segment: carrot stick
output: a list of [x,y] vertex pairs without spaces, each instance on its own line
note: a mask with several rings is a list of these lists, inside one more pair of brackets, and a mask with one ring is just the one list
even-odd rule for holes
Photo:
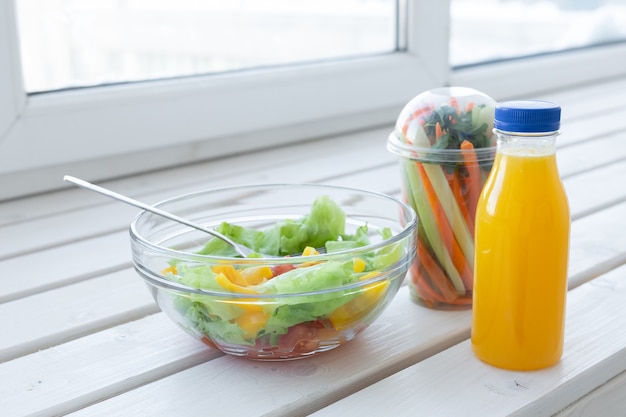
[[412,119],[416,118],[430,110],[432,110],[433,106],[429,105],[422,107],[414,111],[409,118],[409,119],[413,120]]
[[[446,248],[451,257],[455,269],[461,274],[466,268],[469,270],[464,254],[455,238],[449,222],[443,210],[430,181],[422,165],[418,163],[418,169],[424,185],[424,189],[432,208],[439,232]],[[465,279],[461,276],[461,280],[466,281],[467,277]],[[471,273],[469,279],[471,282]],[[464,281],[464,287],[466,284]]]
[[440,203],[437,199],[432,185],[428,180],[421,166],[421,170],[420,174],[424,177],[424,186],[432,208],[440,235],[449,253],[451,253],[452,246],[451,245],[451,239],[453,239],[452,231],[446,218]]
[[466,113],[468,113],[472,110],[474,106],[474,102],[468,102],[466,106]]
[[455,97],[451,97],[450,100],[450,104],[456,111],[457,115],[461,114],[460,113],[459,103],[457,99]]
[[459,295],[449,280],[425,247],[418,242],[417,248],[418,250],[419,261],[430,276],[433,283],[441,293],[446,302],[450,303],[457,299]]
[[449,304],[442,296],[438,294],[431,288],[431,284],[420,273],[415,274],[416,279],[414,281],[415,286],[415,290],[422,303],[431,308],[435,308],[437,304]]
[[453,234],[452,230],[439,201],[438,200],[433,187],[421,163],[417,163],[419,173],[422,178],[422,180],[427,197],[433,211],[438,229],[448,251],[448,252],[452,254],[452,246],[451,241],[453,238]]
[[[414,269],[414,283],[421,294],[422,300],[426,305],[433,307],[437,301],[444,304],[469,305],[472,303],[472,297],[458,294],[439,266],[424,246],[418,241],[417,248],[418,250],[419,266]],[[430,280],[427,279],[430,274]],[[469,267],[467,271],[469,274]]]
[[420,267],[412,267],[412,278],[415,289],[422,302],[429,307],[432,308],[438,303],[447,303],[447,301],[438,293],[432,288],[432,284],[425,278],[425,273],[420,272],[424,269]]
[[474,219],[471,217],[470,212],[468,207],[468,203],[464,197],[463,192],[461,188],[461,181],[459,178],[459,172],[452,174],[446,174],[447,179],[455,199],[460,209],[473,239],[474,235]]
[[[462,195],[460,183],[457,177],[457,174],[446,174],[451,190],[467,224],[473,239],[474,235],[474,220],[470,215],[468,207],[466,202]],[[473,287],[473,276],[466,259],[463,255],[457,241],[454,239],[453,246],[453,252],[460,252],[460,256],[453,257],[453,263],[460,275],[466,290],[471,291]]]
[[409,115],[405,121],[405,123],[402,128],[402,133],[406,136],[407,130],[408,132],[409,123],[415,119],[423,115],[434,108],[435,107],[431,105],[427,105],[429,106],[422,107],[416,110],[410,115]]
[[482,179],[480,169],[473,144],[465,139],[461,144],[460,148],[466,152],[463,152],[463,156],[468,175],[467,183],[469,188],[469,208],[472,219],[475,217],[477,203],[482,187]]

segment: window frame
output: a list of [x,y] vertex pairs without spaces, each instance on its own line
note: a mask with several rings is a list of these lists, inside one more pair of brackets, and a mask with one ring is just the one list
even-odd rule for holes
[[626,45],[621,44],[453,70],[448,65],[449,9],[451,1],[400,0],[399,5],[406,19],[398,23],[407,28],[404,51],[379,56],[268,69],[98,87],[31,95],[24,91],[21,75],[14,0],[0,2],[0,63],[0,69],[0,200],[63,187],[62,174],[72,174],[94,180],[101,180],[303,140],[322,136],[392,124],[399,111],[410,98],[424,90],[443,85],[469,85],[499,99],[532,95],[544,91],[626,74]]
[[519,58],[461,68],[451,71],[450,83],[460,85],[468,85],[485,92],[498,100],[514,98],[531,98],[535,95],[542,94],[572,86],[596,83],[626,75],[626,41],[602,45],[596,45],[553,53]]
[[[440,85],[447,80],[447,53],[445,28],[435,24],[432,15],[447,21],[448,2],[426,2],[403,0],[399,3],[410,23],[405,50],[384,55],[213,75],[106,86],[30,95],[25,94],[21,75],[15,15],[15,0],[8,0],[0,9],[0,26],[7,29],[0,34],[0,58],[9,64],[0,69],[0,86],[10,94],[0,94],[0,182],[7,185],[0,188],[0,200],[62,186],[60,179],[64,171],[94,179],[102,179],[291,142],[344,131],[367,128],[389,122],[399,106],[420,90]],[[425,34],[437,40],[424,45]]]

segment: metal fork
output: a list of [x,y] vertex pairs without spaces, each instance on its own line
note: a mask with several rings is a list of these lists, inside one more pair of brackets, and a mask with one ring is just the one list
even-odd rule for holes
[[[222,240],[233,247],[238,254],[245,258],[249,255],[256,252],[246,246],[236,242],[216,231],[199,225],[189,221],[183,218],[163,210],[159,208],[139,201],[86,181],[69,175],[64,175],[63,180],[71,183],[80,187],[94,191],[117,200],[134,206],[188,226],[195,229],[209,234]],[[276,256],[264,255],[266,257],[274,257]]]
[[[209,234],[220,239],[233,247],[238,254],[245,258],[256,252],[250,248],[242,244],[237,243],[226,236],[216,231],[199,225],[188,220],[154,206],[147,204],[102,187],[72,176],[65,175],[63,180],[78,186],[101,194],[117,200],[153,213]],[[326,254],[326,247],[316,248],[316,251],[320,254]],[[271,255],[263,254],[263,257],[270,258],[277,258],[282,257]],[[302,253],[288,255],[291,256],[301,256]]]

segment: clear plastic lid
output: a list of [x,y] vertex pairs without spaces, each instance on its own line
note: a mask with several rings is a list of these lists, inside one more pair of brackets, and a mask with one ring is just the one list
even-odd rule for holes
[[480,160],[493,158],[497,138],[493,133],[494,112],[496,101],[484,93],[468,87],[443,87],[426,91],[411,99],[402,110],[396,122],[395,128],[389,137],[387,147],[391,152],[404,157],[434,162],[462,160],[464,150],[471,146]]

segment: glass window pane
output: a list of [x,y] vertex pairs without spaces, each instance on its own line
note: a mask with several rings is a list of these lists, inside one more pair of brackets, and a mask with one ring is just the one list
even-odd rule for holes
[[201,74],[385,53],[396,50],[396,0],[77,0],[17,0],[18,20],[25,85],[28,92],[48,91],[66,88]]
[[451,21],[450,64],[456,67],[506,59],[622,41],[626,41],[626,0],[451,0]]

